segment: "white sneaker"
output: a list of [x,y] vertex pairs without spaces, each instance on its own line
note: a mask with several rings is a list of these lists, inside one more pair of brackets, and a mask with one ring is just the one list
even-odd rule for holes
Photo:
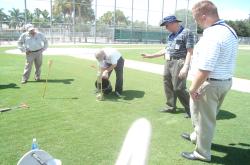
[[120,93],[116,91],[115,94],[117,97],[121,98],[125,97],[124,96],[120,94]]
[[23,80],[22,79],[21,84],[23,84],[27,83],[27,80]]

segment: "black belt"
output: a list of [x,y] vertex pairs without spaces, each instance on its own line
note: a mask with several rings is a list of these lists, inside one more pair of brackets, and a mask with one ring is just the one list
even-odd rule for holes
[[33,51],[29,51],[32,52],[37,52],[43,49],[43,48]]
[[231,81],[231,78],[227,79],[219,79],[211,78],[207,78],[207,80],[214,81]]
[[185,57],[180,57],[174,56],[170,56],[170,60],[174,60],[185,59]]

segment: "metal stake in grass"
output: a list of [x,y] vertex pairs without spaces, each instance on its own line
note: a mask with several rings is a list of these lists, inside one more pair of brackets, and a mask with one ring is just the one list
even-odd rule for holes
[[99,65],[99,68],[97,72],[97,82],[98,92],[96,96],[96,99],[99,101],[105,100],[104,99],[102,87],[102,75],[101,68]]
[[47,89],[48,80],[51,68],[53,62],[54,61],[50,60],[48,62],[48,71],[45,83],[43,94],[43,99],[45,97],[45,93]]
[[94,66],[96,65],[92,65],[89,67],[96,69],[97,73],[97,88],[98,92],[96,93],[96,97],[97,101],[103,101],[104,99],[103,91],[102,86],[102,76],[101,72],[102,74],[100,65],[99,67]]
[[0,109],[0,113],[12,110],[21,108],[25,108],[26,109],[30,107],[26,104],[24,103],[20,103],[22,104],[16,106],[3,108]]

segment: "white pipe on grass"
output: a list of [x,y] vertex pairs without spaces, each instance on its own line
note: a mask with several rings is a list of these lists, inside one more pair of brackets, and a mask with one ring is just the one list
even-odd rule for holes
[[140,118],[142,119],[137,119],[131,126],[128,131],[121,150],[115,165],[146,165],[148,160],[148,156],[152,130],[150,122],[146,119],[144,118]]

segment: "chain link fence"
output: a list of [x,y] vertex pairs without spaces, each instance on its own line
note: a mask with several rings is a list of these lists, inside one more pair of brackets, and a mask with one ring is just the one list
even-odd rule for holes
[[[192,4],[190,5],[188,0],[149,0],[145,1],[131,0],[126,1],[120,0],[93,0],[91,8],[92,8],[95,16],[94,20],[90,23],[84,23],[77,20],[73,14],[61,23],[56,23],[51,19],[55,17],[51,13],[53,4],[57,0],[24,0],[28,5],[32,1],[37,2],[41,2],[51,7],[47,9],[50,13],[51,17],[45,22],[32,22],[38,30],[45,34],[50,43],[125,43],[165,43],[168,33],[165,29],[165,27],[159,27],[160,20],[168,15],[175,13],[178,19],[182,21],[182,25],[190,29],[196,36],[197,26],[192,17],[190,10]],[[23,31],[23,25],[26,23],[27,19],[21,20],[23,21],[15,22],[18,26],[14,28],[9,26],[13,22],[3,21],[0,20],[0,44],[16,42]],[[113,12],[113,17],[110,23],[104,23],[99,20],[106,12]],[[115,14],[118,10],[125,14],[127,25],[117,23],[119,15]],[[243,37],[239,39],[240,44],[250,44],[250,38]],[[76,4],[76,0],[72,0],[70,4]],[[24,7],[28,10],[32,11],[32,9]]]

